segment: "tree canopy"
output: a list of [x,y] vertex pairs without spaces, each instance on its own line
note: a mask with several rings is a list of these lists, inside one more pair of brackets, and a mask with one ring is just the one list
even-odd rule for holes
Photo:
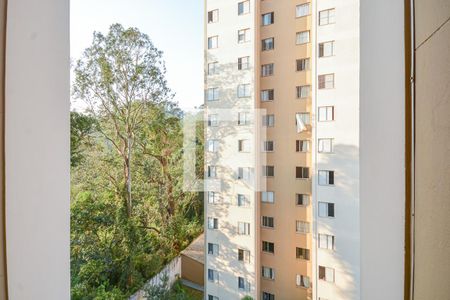
[[106,36],[95,31],[92,44],[77,62],[74,72],[73,95],[85,102],[87,108],[85,114],[73,113],[71,117],[72,178],[71,199],[71,251],[72,299],[124,299],[136,291],[167,262],[175,256],[202,231],[202,195],[182,190],[182,164],[183,156],[182,113],[175,102],[165,79],[166,72],[161,52],[154,46],[149,37],[135,28],[124,29],[120,24],[113,24]]

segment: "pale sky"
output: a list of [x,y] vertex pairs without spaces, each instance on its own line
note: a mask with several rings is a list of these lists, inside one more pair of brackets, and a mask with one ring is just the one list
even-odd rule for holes
[[71,0],[71,57],[74,62],[79,58],[84,49],[91,45],[93,32],[98,31],[106,33],[110,25],[114,23],[120,23],[125,27],[136,27],[142,32],[148,34],[157,48],[163,51],[167,69],[167,79],[170,87],[176,94],[175,99],[183,109],[190,109],[203,103],[203,0]]

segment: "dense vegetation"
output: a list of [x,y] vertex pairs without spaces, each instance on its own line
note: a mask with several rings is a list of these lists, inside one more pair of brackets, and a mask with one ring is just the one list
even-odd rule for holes
[[[134,28],[124,29],[120,24],[111,25],[109,34],[94,33],[93,42],[76,64],[73,95],[84,102],[87,108],[85,113],[71,112],[71,155],[72,176],[71,199],[71,255],[72,299],[125,299],[139,288],[167,262],[173,258],[201,232],[203,207],[201,194],[184,191],[182,187],[183,157],[182,113],[172,99],[172,94],[166,83],[164,63],[161,52],[157,50],[148,37]],[[199,134],[199,149],[201,149],[201,134]],[[204,168],[198,163],[199,173]]]

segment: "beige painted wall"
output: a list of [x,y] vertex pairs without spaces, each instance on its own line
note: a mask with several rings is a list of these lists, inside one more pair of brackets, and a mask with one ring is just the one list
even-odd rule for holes
[[[311,51],[311,43],[300,45],[295,45],[296,32],[311,30],[311,16],[295,18],[296,5],[308,2],[304,0],[289,1],[269,0],[260,2],[260,14],[275,12],[275,23],[268,26],[260,26],[260,15],[258,19],[258,25],[260,33],[258,44],[260,64],[275,63],[274,76],[262,77],[259,82],[261,90],[268,89],[275,89],[275,100],[271,102],[260,102],[257,95],[257,104],[269,114],[275,114],[275,126],[267,129],[267,140],[274,140],[274,151],[267,154],[267,165],[275,166],[275,177],[267,179],[267,191],[275,191],[275,204],[261,204],[260,211],[260,216],[269,216],[274,217],[275,229],[260,228],[260,241],[275,242],[275,255],[261,252],[260,265],[275,268],[275,280],[261,279],[261,292],[267,292],[275,294],[276,299],[311,299],[311,289],[307,289],[296,286],[296,275],[307,275],[313,283],[311,270],[312,262],[295,258],[296,247],[307,248],[312,252],[311,234],[298,234],[295,230],[295,220],[310,222],[312,231],[311,205],[304,207],[295,205],[295,193],[311,194],[311,179],[295,179],[295,166],[311,167],[311,152],[305,153],[296,153],[295,140],[311,140],[311,131],[297,133],[295,123],[295,112],[311,112],[311,98],[296,100],[296,86],[311,84],[311,71],[296,72],[296,59],[307,58],[313,59]],[[275,37],[275,46],[274,50],[260,52],[261,46],[261,39]],[[259,77],[260,67],[256,71]]]
[[204,285],[204,264],[198,261],[184,255],[181,255],[181,278],[193,282],[202,286]]
[[415,188],[415,262],[414,299],[418,300],[439,299],[448,299],[450,292],[449,278],[450,274],[450,155],[450,24],[448,20],[450,16],[450,0],[416,0],[415,16],[416,20],[416,105]]

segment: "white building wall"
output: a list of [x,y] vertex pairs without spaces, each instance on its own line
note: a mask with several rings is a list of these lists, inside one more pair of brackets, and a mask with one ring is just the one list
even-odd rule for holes
[[[219,244],[219,255],[215,256],[206,254],[205,275],[205,298],[209,295],[217,296],[221,299],[240,299],[248,294],[256,299],[256,279],[258,275],[256,271],[256,203],[253,187],[242,183],[236,180],[238,167],[252,167],[254,171],[255,151],[254,145],[249,153],[238,153],[238,139],[248,139],[254,144],[253,126],[237,126],[238,113],[248,111],[252,116],[254,105],[254,68],[253,64],[255,51],[254,22],[254,1],[252,0],[249,14],[238,16],[238,1],[206,0],[206,12],[216,9],[220,10],[218,23],[206,24],[206,38],[217,35],[219,39],[219,45],[217,49],[206,50],[205,70],[208,62],[217,61],[219,65],[219,73],[211,76],[206,75],[206,88],[219,87],[219,101],[205,101],[207,107],[206,114],[217,114],[219,118],[219,126],[207,128],[206,139],[217,139],[219,143],[218,153],[211,153],[205,152],[205,165],[217,165],[217,180],[206,180],[205,190],[220,192],[220,203],[210,205],[205,192],[205,220],[206,244],[211,243]],[[237,92],[238,84],[250,84],[251,96],[246,98],[237,98]],[[249,250],[251,255],[250,263],[238,262],[238,248]],[[238,222],[250,223],[250,236],[237,235]],[[238,45],[238,30],[249,28],[249,42]],[[250,56],[250,68],[246,70],[238,70],[238,57]],[[237,194],[244,194],[249,197],[250,207],[237,207]],[[243,291],[238,289],[238,276],[244,277],[250,284],[250,291]],[[219,230],[208,229],[207,217],[214,217],[219,219]],[[218,283],[208,281],[208,269],[213,269],[219,271],[219,279]]]
[[[316,28],[315,93],[314,105],[315,109],[315,143],[320,138],[333,138],[333,153],[318,153],[317,143],[315,149],[315,178],[313,183],[316,233],[315,288],[315,300],[320,298],[338,300],[360,299],[360,250],[359,208],[360,204],[359,189],[359,107],[360,103],[359,88],[359,0],[318,0],[316,4],[315,19]],[[318,201],[335,203],[335,218],[318,217],[318,205]],[[318,249],[318,234],[329,234],[335,236],[335,250]],[[318,26],[319,11],[335,8],[335,24]],[[335,184],[331,186],[323,186],[318,184],[318,173],[321,169],[334,171]],[[318,58],[318,43],[334,40],[334,56]],[[322,106],[334,106],[334,121],[324,122],[318,122],[318,109]],[[334,73],[334,89],[318,90],[318,76]],[[335,269],[335,277],[334,282],[327,282],[319,279],[319,265]]]

